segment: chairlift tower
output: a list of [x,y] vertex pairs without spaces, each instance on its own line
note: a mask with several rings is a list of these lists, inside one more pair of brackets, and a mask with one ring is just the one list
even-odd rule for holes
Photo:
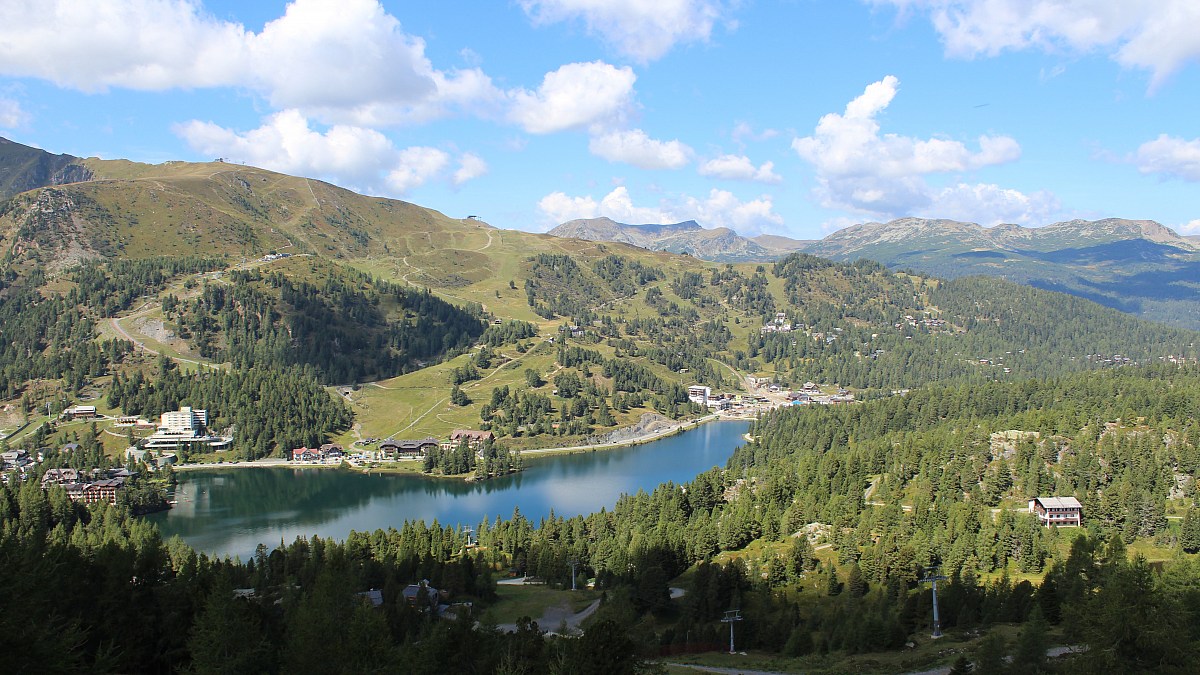
[[740,610],[727,610],[725,615],[721,620],[722,623],[728,623],[730,627],[730,654],[735,654],[734,633],[734,623],[744,620],[740,614]]
[[929,573],[926,577],[920,580],[921,583],[932,583],[933,617],[933,631],[931,635],[933,639],[941,638],[943,635],[940,629],[940,623],[937,596],[937,582],[947,580],[947,577],[938,573],[938,569],[941,565],[935,565],[930,568]]
[[464,533],[466,537],[465,548],[473,548],[474,544],[471,539],[471,536],[473,532],[472,528],[468,526],[463,529],[463,533]]
[[571,568],[571,590],[576,592],[576,571],[577,567],[582,563],[577,559],[571,559],[568,563]]

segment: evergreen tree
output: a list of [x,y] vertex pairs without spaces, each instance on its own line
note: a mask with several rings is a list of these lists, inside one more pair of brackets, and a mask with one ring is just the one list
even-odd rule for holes
[[1195,553],[1200,552],[1200,515],[1195,507],[1189,507],[1185,513],[1184,517],[1181,524],[1180,543],[1183,550],[1188,553]]

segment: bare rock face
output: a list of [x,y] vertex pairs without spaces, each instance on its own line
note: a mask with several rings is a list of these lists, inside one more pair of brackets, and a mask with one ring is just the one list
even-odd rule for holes
[[58,155],[0,138],[0,201],[22,192],[48,186],[87,181],[93,178],[92,171],[82,164],[79,158],[64,154]]

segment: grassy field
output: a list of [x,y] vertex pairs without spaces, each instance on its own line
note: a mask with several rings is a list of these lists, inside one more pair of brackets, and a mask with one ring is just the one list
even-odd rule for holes
[[[485,611],[481,619],[483,623],[511,624],[523,617],[530,617],[536,620],[544,615],[546,609],[565,604],[575,613],[580,612],[600,596],[595,591],[587,590],[570,591],[557,589],[546,585],[503,584],[497,586],[498,600]],[[554,630],[555,626],[540,626],[544,630]]]

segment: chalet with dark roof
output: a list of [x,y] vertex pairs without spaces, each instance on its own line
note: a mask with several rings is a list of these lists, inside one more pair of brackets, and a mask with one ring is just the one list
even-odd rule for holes
[[469,449],[477,451],[487,442],[494,440],[495,436],[491,431],[484,431],[460,429],[452,432],[449,441],[442,444],[442,448],[449,450],[456,448],[460,443],[465,442]]
[[440,446],[437,439],[430,437],[418,440],[402,440],[388,439],[379,444],[380,451],[385,458],[393,458],[400,456],[422,457]]
[[1046,526],[1066,526],[1079,527],[1082,523],[1082,504],[1074,497],[1036,497],[1029,500],[1029,512],[1037,515],[1041,523]]
[[54,468],[46,471],[42,478],[42,488],[52,485],[65,485],[80,482],[80,475],[77,469],[71,468]]

